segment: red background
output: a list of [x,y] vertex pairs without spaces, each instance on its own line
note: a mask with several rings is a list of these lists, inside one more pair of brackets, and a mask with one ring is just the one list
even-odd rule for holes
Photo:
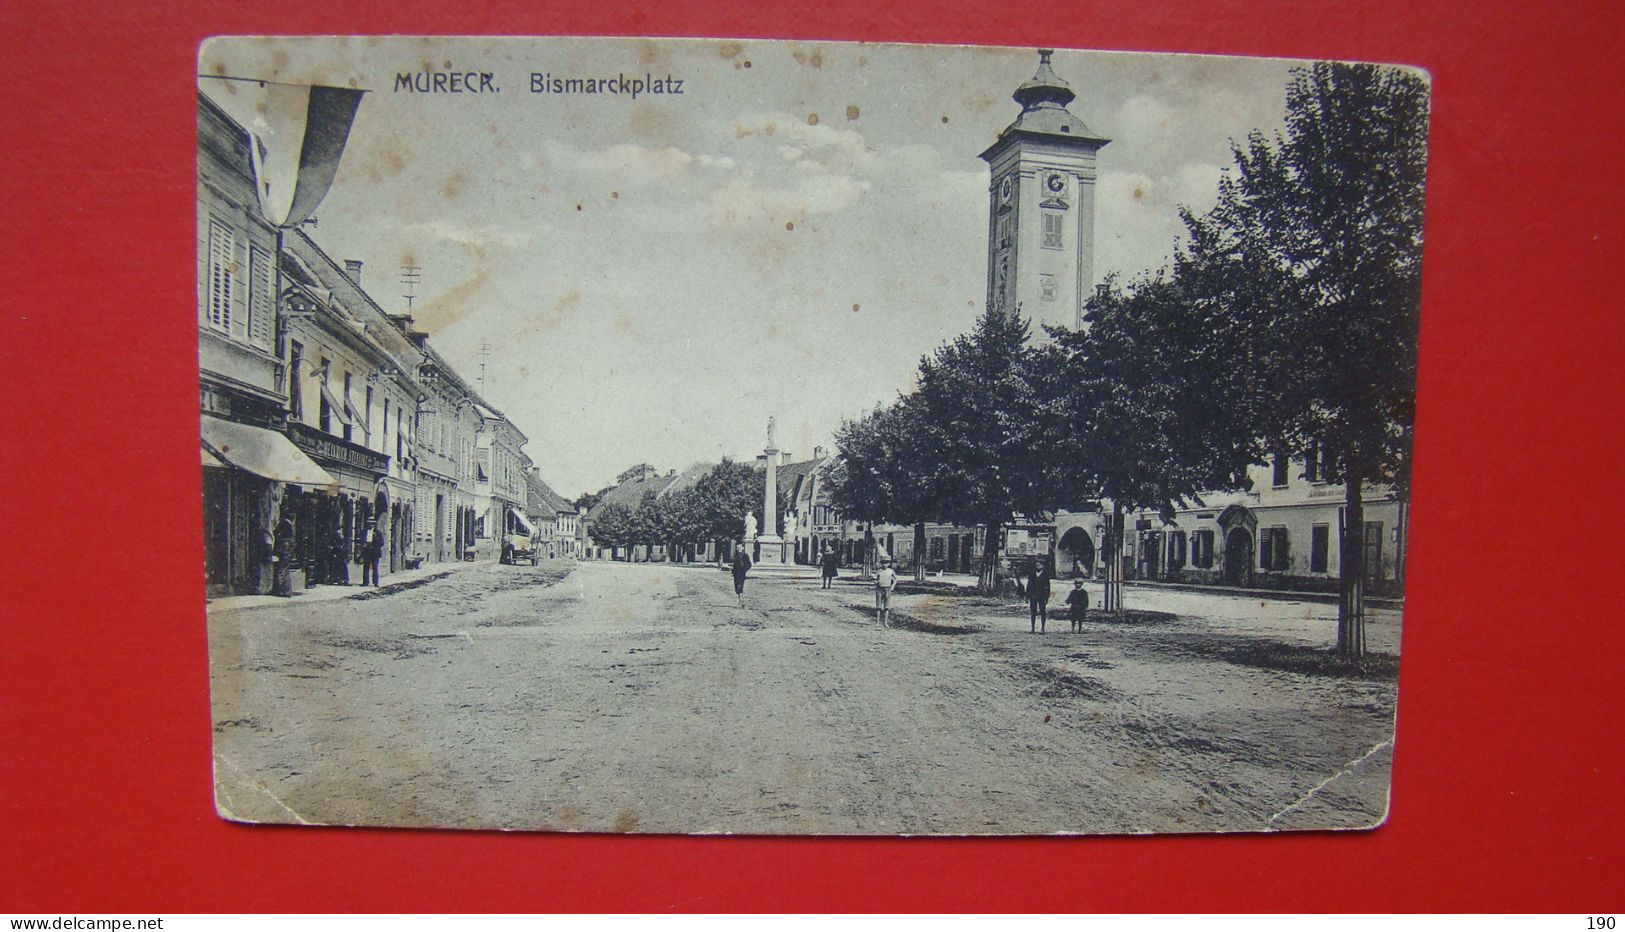
[[[1522,4],[1257,0],[1136,4],[1045,0],[878,9],[856,0],[779,7],[744,0],[556,3],[410,0],[350,12],[333,2],[229,3],[170,0],[153,12],[123,1],[52,5],[7,3],[0,94],[3,118],[0,460],[0,691],[0,911],[729,909],[1620,910],[1622,889],[1622,685],[1620,356],[1622,17],[1618,3]],[[1424,65],[1435,79],[1412,543],[1391,823],[1377,832],[1334,835],[986,840],[704,839],[241,827],[212,812],[201,558],[194,317],[195,43],[212,33],[552,33],[900,40],[1360,59]]]

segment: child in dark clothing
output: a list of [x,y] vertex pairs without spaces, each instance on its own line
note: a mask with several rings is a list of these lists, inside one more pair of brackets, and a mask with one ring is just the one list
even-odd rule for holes
[[1083,586],[1083,580],[1074,580],[1074,588],[1069,592],[1066,600],[1069,610],[1072,631],[1081,633],[1081,627],[1088,607],[1089,597]]

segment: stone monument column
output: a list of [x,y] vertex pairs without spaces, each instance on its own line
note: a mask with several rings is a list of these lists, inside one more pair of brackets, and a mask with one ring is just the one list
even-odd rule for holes
[[775,418],[770,417],[768,424],[767,444],[765,450],[765,476],[762,532],[756,539],[760,553],[760,563],[786,563],[782,536],[777,534],[777,465],[779,454],[776,444]]

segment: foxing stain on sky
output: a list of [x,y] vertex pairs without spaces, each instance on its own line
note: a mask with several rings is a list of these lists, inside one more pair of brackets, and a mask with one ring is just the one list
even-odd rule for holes
[[[217,39],[204,45],[200,73],[367,88],[341,167],[310,234],[335,258],[364,260],[364,288],[389,312],[406,310],[400,266],[422,267],[412,313],[440,351],[470,379],[479,371],[481,344],[490,345],[484,394],[520,426],[543,477],[567,495],[601,487],[627,466],[644,460],[666,469],[760,451],[768,416],[777,415],[781,441],[798,459],[830,441],[837,426],[908,389],[920,357],[970,326],[985,302],[988,169],[977,156],[1019,112],[1009,94],[1035,71],[1033,50],[764,41],[573,39]],[[1079,96],[1070,109],[1112,143],[1101,151],[1096,222],[1098,268],[1130,275],[1164,264],[1182,233],[1177,207],[1209,208],[1234,138],[1279,128],[1290,63],[1276,60],[1059,51],[1053,65]],[[682,93],[532,93],[532,75],[678,79]],[[395,90],[397,74],[473,72],[476,94]]]

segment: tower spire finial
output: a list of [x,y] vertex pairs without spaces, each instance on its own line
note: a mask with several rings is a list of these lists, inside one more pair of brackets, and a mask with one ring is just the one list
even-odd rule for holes
[[1055,49],[1037,49],[1040,61],[1034,76],[1017,89],[1012,97],[1027,111],[1049,103],[1064,109],[1076,96],[1067,83],[1055,74],[1051,66],[1051,58]]

